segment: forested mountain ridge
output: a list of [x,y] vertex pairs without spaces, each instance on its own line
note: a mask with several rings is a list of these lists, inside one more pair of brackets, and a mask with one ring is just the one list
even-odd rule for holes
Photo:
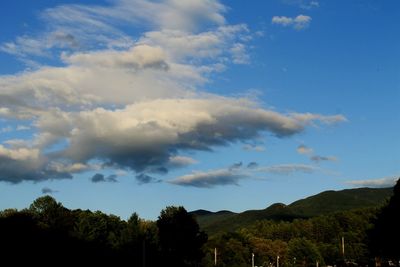
[[294,202],[288,205],[280,203],[275,203],[265,209],[259,210],[248,210],[240,213],[236,213],[224,210],[224,211],[213,212],[204,210],[198,210],[189,212],[195,216],[201,228],[210,234],[222,231],[233,231],[237,229],[251,224],[258,220],[293,221],[294,219],[309,218],[332,213],[357,209],[378,207],[384,204],[393,194],[393,188],[359,188],[355,189],[348,189],[337,191],[329,190]]

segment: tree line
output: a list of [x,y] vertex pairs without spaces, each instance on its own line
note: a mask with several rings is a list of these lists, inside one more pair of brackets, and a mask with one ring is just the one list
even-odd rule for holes
[[88,210],[69,210],[49,195],[37,199],[26,209],[21,210],[9,209],[0,212],[0,255],[9,260],[16,266],[24,264],[44,266],[112,264],[112,266],[171,266],[176,267],[203,266],[207,267],[216,266],[251,266],[253,259],[256,266],[304,267],[309,266],[349,266],[353,265],[366,266],[384,265],[399,266],[400,254],[400,179],[394,188],[394,194],[383,207],[340,212],[306,219],[296,219],[292,221],[283,221],[261,220],[245,228],[232,232],[220,232],[209,237],[200,228],[194,217],[182,207],[168,207],[162,210],[156,222],[142,219],[135,213],[126,221],[116,216]]
[[204,256],[202,248],[207,240],[207,235],[201,231],[195,219],[182,207],[168,207],[161,211],[157,221],[150,221],[142,219],[134,212],[127,221],[122,220],[117,216],[105,214],[99,211],[93,212],[89,210],[69,210],[50,196],[45,196],[37,199],[26,209],[20,211],[13,209],[4,210],[0,214],[0,255],[6,257],[11,262],[11,266],[19,266],[25,264],[32,266],[54,266],[63,265],[80,266],[86,264],[90,266],[97,264],[115,266],[174,266],[179,267],[199,265]]

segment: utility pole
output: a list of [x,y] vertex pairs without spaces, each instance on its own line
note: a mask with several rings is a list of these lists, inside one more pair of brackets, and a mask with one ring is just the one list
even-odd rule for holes
[[145,267],[146,267],[146,248],[145,239],[143,239],[142,248],[142,266]]
[[254,267],[254,253],[252,253],[252,267]]
[[344,238],[342,235],[341,243],[342,251],[343,259],[345,259],[345,247]]
[[277,267],[279,267],[279,254],[277,257]]
[[214,266],[217,266],[217,249],[215,246],[214,253]]

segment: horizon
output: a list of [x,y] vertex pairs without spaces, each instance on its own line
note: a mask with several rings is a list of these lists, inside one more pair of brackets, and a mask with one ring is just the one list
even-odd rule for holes
[[329,190],[392,187],[400,176],[400,143],[397,137],[400,127],[400,113],[397,106],[400,101],[400,37],[397,33],[399,2],[298,0],[255,1],[250,5],[240,1],[194,0],[184,2],[172,0],[90,0],[83,4],[77,0],[46,0],[38,2],[4,1],[0,13],[0,20],[3,26],[0,43],[0,209],[28,207],[36,198],[48,194],[68,208],[97,210],[126,219],[135,211],[143,219],[154,220],[166,206],[184,206],[188,211],[207,210],[240,212],[251,209],[261,209],[278,202],[286,204]]

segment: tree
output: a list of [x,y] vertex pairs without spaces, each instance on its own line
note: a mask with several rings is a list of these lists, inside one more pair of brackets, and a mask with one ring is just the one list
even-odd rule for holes
[[204,232],[200,231],[199,226],[194,218],[182,207],[175,207],[171,206],[161,211],[157,221],[159,243],[165,266],[173,266],[177,267],[186,266],[197,266],[201,261],[204,255],[202,249],[203,244],[207,241],[207,236]]
[[59,230],[66,231],[70,230],[73,226],[73,219],[71,215],[69,210],[64,207],[61,203],[56,201],[52,196],[46,195],[48,196],[39,197],[30,205],[29,210],[38,221],[40,226],[46,228],[50,228],[54,230]]
[[288,251],[287,258],[288,262],[292,261],[293,266],[304,266],[302,267],[310,266],[314,266],[317,261],[322,265],[324,264],[323,259],[315,244],[308,240],[304,238],[295,238],[290,241],[288,245]]
[[398,179],[393,191],[394,193],[387,204],[382,208],[378,214],[374,223],[374,228],[369,232],[370,238],[370,248],[374,256],[378,256],[388,260],[395,260],[396,263],[400,258],[399,242],[400,238],[400,179]]

